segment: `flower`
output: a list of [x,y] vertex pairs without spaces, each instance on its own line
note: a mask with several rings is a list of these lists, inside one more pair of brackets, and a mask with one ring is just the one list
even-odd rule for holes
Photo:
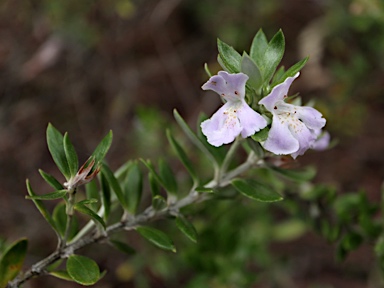
[[299,71],[295,76],[289,77],[282,83],[274,87],[269,95],[259,101],[259,104],[264,105],[267,110],[271,112],[273,116],[272,121],[272,125],[266,140],[262,145],[265,149],[278,155],[286,155],[290,154],[294,159],[299,155],[303,155],[307,149],[311,148],[318,136],[320,131],[324,126],[326,122],[321,113],[312,107],[302,107],[287,103],[284,100],[287,96],[289,88],[293,81],[300,75]]
[[267,126],[266,120],[258,113],[248,106],[248,105],[245,101],[245,84],[249,77],[243,73],[231,74],[221,70],[217,75],[211,77],[202,87],[203,90],[211,90],[219,94],[226,102],[211,118],[201,123],[202,132],[207,138],[208,143],[217,147],[232,142],[240,134],[244,139]]
[[330,143],[330,141],[331,137],[329,132],[328,131],[322,132],[324,131],[320,130],[315,133],[318,135],[318,136],[314,143],[312,144],[310,148],[317,151],[322,151],[327,149]]

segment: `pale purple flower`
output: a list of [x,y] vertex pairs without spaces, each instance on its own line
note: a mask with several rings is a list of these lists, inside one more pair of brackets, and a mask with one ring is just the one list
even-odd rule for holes
[[328,145],[329,147],[331,137],[329,132],[328,131],[322,132],[324,131],[320,130],[317,133],[318,137],[317,138],[311,146],[310,148],[314,150],[321,151],[322,151],[328,148]]
[[239,135],[245,138],[266,127],[267,123],[263,117],[251,108],[248,105],[245,101],[245,84],[249,77],[243,73],[231,74],[221,70],[217,75],[211,77],[202,87],[203,90],[211,90],[219,94],[226,102],[211,118],[201,123],[202,132],[207,138],[208,143],[217,147],[232,142]]
[[278,155],[286,155],[290,154],[294,158],[302,154],[313,145],[317,138],[321,129],[325,125],[326,121],[322,116],[322,114],[312,107],[298,106],[284,102],[284,100],[287,96],[289,88],[293,81],[300,75],[299,71],[294,77],[289,77],[282,83],[274,87],[269,95],[258,102],[263,105],[267,110],[271,112],[273,116],[271,129],[270,129],[267,140],[262,144],[265,149]]

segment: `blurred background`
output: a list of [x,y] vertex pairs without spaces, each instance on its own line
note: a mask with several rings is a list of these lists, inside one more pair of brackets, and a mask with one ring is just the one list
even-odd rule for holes
[[[156,159],[164,152],[165,140],[163,128],[172,125],[172,111],[175,107],[192,126],[201,111],[210,116],[220,104],[219,98],[203,92],[200,87],[207,79],[203,67],[206,62],[212,71],[218,71],[216,37],[242,51],[248,51],[253,37],[261,27],[269,39],[281,28],[286,37],[286,52],[282,63],[287,67],[307,56],[311,58],[290,92],[299,92],[306,102],[314,98],[317,107],[327,118],[327,129],[338,143],[332,150],[316,153],[308,153],[297,160],[298,167],[313,163],[319,169],[315,181],[330,184],[341,193],[363,190],[371,201],[379,201],[384,172],[384,6],[383,0],[303,0],[289,1],[267,0],[219,0],[210,1],[188,0],[65,0],[1,0],[0,8],[0,234],[10,242],[24,235],[30,239],[29,254],[25,265],[33,264],[55,248],[54,236],[32,203],[26,199],[25,179],[29,178],[36,192],[45,193],[50,191],[37,172],[38,167],[60,178],[46,147],[45,130],[49,121],[62,132],[68,131],[82,161],[86,159],[103,136],[112,128],[115,139],[107,159],[113,169],[129,159],[139,157]],[[160,251],[146,243],[141,244],[135,235],[129,236],[138,253],[129,257],[104,246],[91,247],[81,252],[95,257],[102,268],[109,272],[96,287],[366,287],[378,277],[371,247],[365,246],[353,253],[342,263],[335,261],[333,246],[309,230],[275,244],[268,239],[268,220],[263,216],[270,206],[246,202],[249,208],[241,212],[231,210],[231,203],[203,204],[193,220],[201,236],[197,245],[180,238],[175,241],[180,251],[175,255]],[[29,282],[25,287],[79,287],[47,276]],[[248,229],[239,229],[239,222]]]

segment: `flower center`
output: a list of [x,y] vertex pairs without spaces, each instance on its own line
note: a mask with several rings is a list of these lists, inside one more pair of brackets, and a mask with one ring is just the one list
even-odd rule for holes
[[289,127],[290,131],[296,134],[297,134],[303,131],[304,126],[305,126],[303,122],[299,119],[297,111],[298,107],[296,107],[293,105],[288,104],[282,101],[279,101],[274,108],[274,113],[278,118],[282,125],[286,125]]

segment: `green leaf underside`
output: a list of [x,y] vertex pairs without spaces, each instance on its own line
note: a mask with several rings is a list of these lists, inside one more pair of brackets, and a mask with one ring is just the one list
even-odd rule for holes
[[169,142],[177,155],[179,159],[187,170],[190,175],[195,183],[199,182],[198,181],[198,177],[197,179],[196,173],[191,162],[183,148],[181,146],[175,139],[171,133],[171,132],[168,128],[167,133],[167,137]]
[[241,72],[242,72],[249,76],[249,78],[247,82],[248,83],[257,91],[261,89],[263,83],[263,79],[260,71],[255,62],[244,52],[244,53],[241,60]]
[[[66,207],[65,203],[61,202],[54,208],[52,217],[54,221],[58,232],[63,238],[65,234],[67,220]],[[77,232],[78,227],[78,223],[77,218],[73,218],[70,229],[68,237],[68,240],[72,239],[76,234]]]
[[196,187],[195,190],[196,192],[203,193],[213,193],[216,191],[212,188],[200,187]]
[[41,176],[50,186],[56,190],[63,190],[64,188],[63,186],[56,178],[40,169],[39,168],[39,172]]
[[63,270],[58,270],[60,271],[53,271],[49,273],[50,275],[60,279],[69,281],[73,281],[72,277],[69,275],[67,271]]
[[179,230],[191,240],[192,242],[197,243],[197,232],[195,228],[192,223],[187,220],[184,216],[180,216],[176,218],[176,224]]
[[104,219],[106,222],[108,218],[111,210],[111,190],[105,175],[101,173],[100,178],[100,183],[102,194],[102,199],[101,197],[103,208],[104,206]]
[[239,179],[235,179],[231,181],[231,183],[237,191],[241,193],[245,196],[251,198],[251,199],[263,202],[272,202],[279,201],[283,199],[281,195],[276,192],[269,187],[254,180],[248,179],[249,180]]
[[[56,232],[57,230],[57,228],[52,217],[41,200],[31,199],[40,212],[44,218],[50,225]],[[30,197],[36,196],[30,184],[29,180],[26,180],[26,184],[28,193]]]
[[22,239],[13,243],[4,253],[1,259],[0,264],[0,287],[2,288],[7,286],[7,283],[15,278],[21,269],[23,264],[27,249],[28,242],[27,239]]
[[131,255],[136,253],[136,251],[130,246],[123,242],[116,240],[110,240],[110,242],[115,248],[124,253],[128,255]]
[[86,286],[95,284],[100,278],[100,271],[98,266],[95,261],[89,258],[83,256],[77,255],[71,255],[67,260],[66,267],[68,273],[73,280],[78,283]]
[[125,197],[127,205],[127,208],[130,213],[135,214],[139,206],[141,198],[142,192],[143,183],[142,178],[143,178],[137,162],[135,162],[127,173],[125,181],[124,188]]
[[92,220],[93,220],[97,223],[101,224],[105,230],[106,226],[106,225],[103,219],[96,213],[91,209],[84,205],[84,204],[80,202],[75,204],[74,209],[79,212],[84,214],[90,216]]
[[66,180],[70,180],[71,172],[68,164],[66,155],[64,149],[63,140],[63,136],[53,125],[49,123],[46,133],[47,142],[48,148],[55,163],[63,175],[65,176]]
[[66,190],[59,190],[61,191],[56,191],[54,192],[41,195],[26,196],[27,199],[38,200],[54,200],[62,198],[66,195],[68,191]]
[[281,175],[288,179],[300,182],[308,181],[312,179],[316,174],[316,169],[313,167],[308,167],[304,169],[300,170],[294,170],[284,169],[276,167],[272,167],[271,169]]
[[69,168],[70,173],[71,177],[73,177],[77,174],[78,168],[78,157],[76,152],[68,136],[68,133],[65,133],[64,136],[63,142],[64,150]]
[[171,239],[163,232],[159,230],[149,227],[145,226],[141,226],[136,228],[136,231],[142,236],[156,246],[162,249],[167,250],[174,252],[176,252],[176,249]]
[[254,141],[261,142],[265,141],[267,139],[269,132],[270,128],[268,126],[263,129],[257,132],[253,135],[251,137]]

